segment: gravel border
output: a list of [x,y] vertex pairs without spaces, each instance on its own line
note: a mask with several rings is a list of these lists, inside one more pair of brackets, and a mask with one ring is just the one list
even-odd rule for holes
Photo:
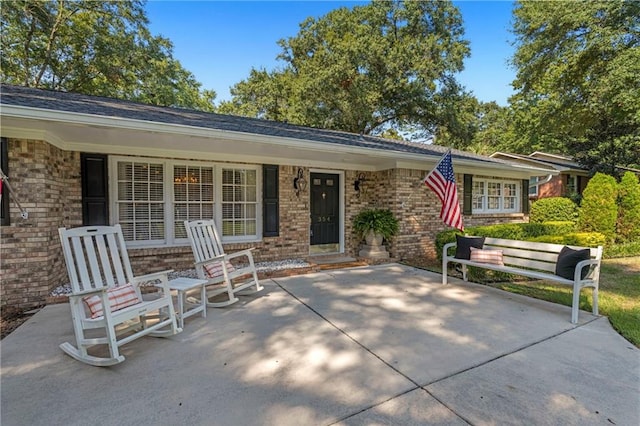
[[[312,265],[301,259],[288,259],[284,260],[267,262],[259,262],[255,264],[257,272],[269,272],[310,267]],[[192,278],[198,278],[195,269],[187,269],[189,270],[175,271],[168,275],[170,280],[181,277]],[[49,295],[55,297],[58,296],[67,296],[72,293],[70,284],[69,283],[56,287]]]

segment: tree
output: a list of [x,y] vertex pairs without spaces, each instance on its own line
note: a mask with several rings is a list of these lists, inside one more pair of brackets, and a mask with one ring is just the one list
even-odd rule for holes
[[615,179],[611,176],[597,172],[590,180],[583,192],[583,196],[579,212],[578,228],[582,231],[589,232],[598,232],[604,234],[608,242],[613,242],[615,236],[616,224],[618,213],[617,197],[618,185]]
[[461,14],[450,2],[376,1],[368,5],[337,9],[318,19],[309,18],[303,22],[297,35],[278,42],[282,49],[279,59],[284,63],[282,69],[270,72],[253,70],[249,78],[235,85],[232,90],[232,100],[221,104],[220,111],[260,117],[310,126],[343,130],[362,134],[378,134],[390,128],[401,129],[405,126],[418,126],[432,134],[438,125],[446,122],[439,108],[439,95],[450,100],[449,92],[459,96],[460,89],[452,75],[462,70],[463,60],[469,53],[468,42],[464,40]]
[[640,183],[638,178],[634,173],[627,171],[623,175],[619,185],[618,200],[619,209],[616,230],[616,236],[619,242],[628,242],[640,240]]
[[2,52],[0,77],[4,83],[118,98],[165,106],[187,107],[210,111],[214,109],[215,92],[211,90],[200,90],[201,84],[172,57],[172,44],[168,39],[152,36],[147,28],[148,20],[145,14],[143,1],[81,1],[61,0],[53,1],[19,0],[2,3],[0,45]]
[[615,165],[637,167],[640,162],[640,19],[640,1],[526,2],[520,0],[514,11],[514,29],[517,50],[512,61],[518,71],[514,86],[518,92],[510,101],[517,112],[519,130],[523,136],[519,144],[572,155],[581,163],[594,171],[604,171],[612,176],[619,173]]

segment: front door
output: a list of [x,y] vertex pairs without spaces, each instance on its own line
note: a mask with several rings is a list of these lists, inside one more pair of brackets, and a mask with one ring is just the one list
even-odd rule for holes
[[339,232],[340,228],[339,201],[339,175],[327,173],[311,173],[310,176],[311,183],[310,188],[311,222],[310,243],[313,248],[336,252],[339,251]]

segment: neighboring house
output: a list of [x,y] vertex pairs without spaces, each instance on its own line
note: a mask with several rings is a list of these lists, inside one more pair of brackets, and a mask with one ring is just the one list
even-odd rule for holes
[[[254,246],[256,261],[303,258],[323,253],[337,253],[356,257],[361,243],[352,231],[352,217],[368,207],[388,207],[401,222],[400,233],[387,244],[392,258],[435,257],[435,235],[446,227],[439,218],[440,201],[421,181],[444,154],[444,147],[296,126],[278,122],[147,105],[107,98],[3,85],[0,98],[1,134],[5,151],[3,168],[29,217],[24,221],[13,202],[1,230],[1,304],[28,306],[42,303],[53,288],[68,281],[57,231],[59,227],[121,223],[136,272],[192,268],[193,259],[182,221],[215,217],[228,251]],[[544,169],[458,151],[453,151],[453,163],[466,225],[527,221],[529,178],[547,173]]]
[[562,156],[537,151],[531,154],[527,155],[497,152],[490,157],[515,162],[521,164],[548,170],[549,173],[539,176],[534,176],[530,178],[529,195],[530,199],[535,200],[541,198],[571,196],[575,194],[581,195],[585,188],[589,180],[588,170],[570,158]]

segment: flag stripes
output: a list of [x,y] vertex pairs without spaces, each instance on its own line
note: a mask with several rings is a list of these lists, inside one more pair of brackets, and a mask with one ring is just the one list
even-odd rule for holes
[[464,230],[463,222],[457,193],[457,187],[453,170],[450,149],[441,159],[434,169],[422,180],[438,197],[442,204],[440,217],[446,225],[454,227],[461,230]]

